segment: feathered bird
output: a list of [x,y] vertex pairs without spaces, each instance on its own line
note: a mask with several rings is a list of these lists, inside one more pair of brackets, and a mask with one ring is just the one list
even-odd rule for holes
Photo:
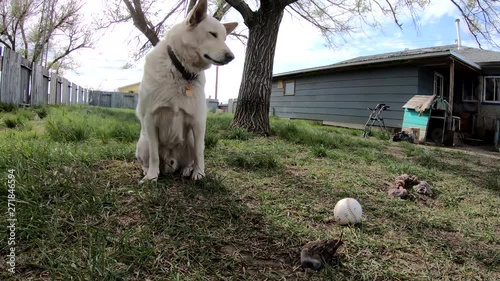
[[303,269],[311,268],[317,271],[323,268],[325,264],[331,264],[338,248],[343,245],[342,237],[343,233],[342,233],[339,240],[335,240],[331,239],[315,241],[310,242],[303,246],[301,252],[301,265]]

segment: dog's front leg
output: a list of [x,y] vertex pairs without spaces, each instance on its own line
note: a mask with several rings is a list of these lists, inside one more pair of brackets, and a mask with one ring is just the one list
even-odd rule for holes
[[146,128],[146,132],[149,145],[149,167],[146,176],[139,183],[144,183],[145,181],[150,180],[156,181],[159,175],[160,171],[159,167],[160,163],[159,154],[159,149],[158,132],[156,126],[154,122],[154,117],[153,113],[146,113],[144,117],[144,125]]
[[193,132],[194,142],[194,164],[193,171],[191,176],[193,180],[199,180],[205,176],[204,168],[205,170],[204,155],[204,150],[205,146],[204,141],[206,126],[206,120],[202,120],[204,121],[199,122],[192,128]]

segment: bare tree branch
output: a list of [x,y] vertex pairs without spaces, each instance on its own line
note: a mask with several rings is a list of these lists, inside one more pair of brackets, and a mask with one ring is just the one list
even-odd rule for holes
[[226,2],[238,11],[242,16],[246,25],[249,27],[254,24],[254,12],[250,8],[244,1],[240,0],[226,0]]
[[61,62],[66,59],[70,60],[69,54],[77,49],[91,46],[92,38],[89,26],[82,24],[83,20],[80,11],[83,1],[81,0],[24,0],[22,1],[4,1],[0,2],[0,41],[13,50],[21,50],[21,54],[32,63],[40,64],[45,56],[45,63],[49,60],[55,60],[55,63],[50,64],[51,68],[63,69],[71,66]]
[[159,42],[158,36],[153,28],[151,28],[142,10],[140,0],[134,0],[134,4],[131,3],[130,0],[123,0],[129,11],[133,20],[134,26],[136,26],[147,38],[154,46]]
[[155,29],[156,33],[158,34],[159,29],[163,26],[164,22],[174,14],[181,6],[185,1],[186,0],[182,0],[178,2],[177,6],[175,6],[158,24],[156,24]]
[[468,28],[472,33],[474,37],[476,42],[481,49],[481,44],[476,33],[471,31],[475,30],[479,30],[472,21],[469,17],[467,17],[465,12],[459,4],[454,0],[450,0],[459,10],[463,16],[468,27]]
[[213,13],[213,17],[220,21],[222,18],[222,17],[226,15],[226,13],[230,10],[232,6],[224,2],[226,1],[223,0],[218,3],[218,5],[217,10]]

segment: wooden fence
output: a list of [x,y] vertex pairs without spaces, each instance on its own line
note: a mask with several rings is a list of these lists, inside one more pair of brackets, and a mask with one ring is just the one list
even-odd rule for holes
[[0,103],[12,104],[18,106],[34,106],[46,104],[58,104],[71,105],[82,104],[108,107],[131,108],[135,108],[137,104],[138,98],[137,94],[126,94],[119,92],[92,91],[71,82],[55,73],[51,72],[39,65],[33,64],[19,54],[7,48],[0,47]]

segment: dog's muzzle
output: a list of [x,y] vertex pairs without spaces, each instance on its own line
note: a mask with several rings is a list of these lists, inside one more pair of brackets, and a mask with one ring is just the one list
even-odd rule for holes
[[235,58],[233,54],[229,52],[227,52],[224,54],[224,58],[220,60],[216,60],[210,57],[209,55],[205,54],[204,57],[215,63],[213,64],[219,65],[223,65],[227,64],[233,60]]

